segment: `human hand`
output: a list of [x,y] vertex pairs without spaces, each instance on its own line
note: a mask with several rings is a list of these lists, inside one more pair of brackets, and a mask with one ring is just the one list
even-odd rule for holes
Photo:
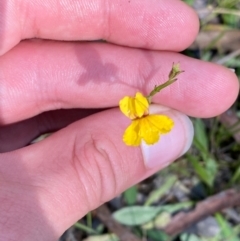
[[[193,59],[177,53],[188,46],[196,36],[198,29],[198,19],[194,12],[179,0],[158,0],[146,1],[142,0],[84,1],[27,1],[1,0],[0,5],[0,89],[0,149],[2,153],[0,157],[0,240],[55,240],[70,226],[88,212],[114,197],[129,187],[168,165],[186,151],[191,144],[193,133],[191,123],[184,114],[196,117],[209,117],[217,115],[226,110],[234,101],[238,92],[238,81],[233,73],[223,67]],[[173,62],[179,62],[185,73],[181,74],[178,81],[164,90],[154,98],[154,102],[171,108],[154,105],[151,111],[165,113],[174,119],[175,126],[171,132],[163,137],[155,147],[141,148],[127,147],[122,140],[122,135],[129,122],[118,109],[118,102],[125,95],[134,95],[138,89],[146,95],[157,84],[164,82]],[[89,40],[104,39],[111,43],[58,42],[43,40],[18,41],[33,37],[56,40]],[[73,122],[75,122],[52,135],[43,141],[20,149],[41,133],[57,130]],[[78,109],[43,113],[50,110],[79,108]],[[114,107],[100,112],[95,109]]]

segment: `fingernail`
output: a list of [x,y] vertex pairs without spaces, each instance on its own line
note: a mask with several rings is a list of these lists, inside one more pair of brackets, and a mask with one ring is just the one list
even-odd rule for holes
[[229,70],[235,73],[235,69],[231,68],[228,68]]
[[165,167],[172,163],[173,161],[187,152],[191,145],[193,138],[194,132],[192,123],[190,119],[185,115],[179,112],[162,106],[156,105],[152,105],[150,108],[150,114],[163,114],[168,116],[173,119],[174,123],[173,129],[168,133],[160,136],[160,140],[156,144],[152,145],[147,145],[144,141],[141,145],[142,152],[146,168],[158,168],[160,169]]

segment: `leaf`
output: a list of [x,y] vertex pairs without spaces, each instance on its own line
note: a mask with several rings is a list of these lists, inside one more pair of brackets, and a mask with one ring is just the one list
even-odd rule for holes
[[146,223],[142,225],[142,228],[147,230],[155,228],[159,228],[165,226],[171,219],[171,214],[180,210],[181,210],[192,207],[193,206],[193,202],[192,202],[188,201],[190,202],[185,202],[176,204],[168,205],[164,205],[158,208],[160,209],[159,212],[155,218]]
[[240,234],[240,224],[239,224],[233,228],[234,233],[239,234]]
[[194,124],[195,135],[194,136],[194,140],[193,142],[196,148],[201,152],[202,152],[201,154],[207,155],[208,153],[208,148],[209,142],[208,144],[208,139],[204,123],[203,122],[201,119],[195,119]]
[[232,178],[231,179],[231,184],[234,184],[238,181],[240,181],[240,164],[239,166],[235,172]]
[[172,204],[161,206],[162,210],[163,211],[167,211],[165,212],[171,213],[171,214],[184,209],[189,208],[193,206],[193,202],[189,201],[185,202],[184,202],[176,204]]
[[223,64],[227,67],[229,67],[240,68],[240,59],[236,58],[231,58],[233,59],[229,59]]
[[202,241],[200,237],[199,237],[194,234],[183,233],[182,235],[181,233],[180,240],[183,241]]
[[164,184],[159,188],[150,193],[149,197],[146,201],[144,205],[147,206],[148,206],[155,202],[159,200],[171,189],[175,182],[176,182],[177,178],[176,176],[169,176],[166,180]]
[[182,209],[191,207],[192,206],[192,202],[183,202],[185,203],[181,203],[172,205],[165,205],[157,207],[151,206],[135,206],[125,207],[113,213],[113,216],[115,220],[122,224],[129,226],[133,226],[142,225],[152,220],[157,216],[159,212],[164,211],[168,212],[170,214]]
[[133,186],[131,187],[124,192],[123,195],[125,201],[128,205],[132,205],[136,203],[137,195],[137,187],[135,186]]
[[105,234],[103,235],[98,235],[90,236],[87,238],[82,241],[119,241],[119,238],[114,234]]
[[210,174],[207,169],[202,166],[199,162],[198,158],[194,156],[190,155],[188,155],[188,159],[189,159],[192,165],[200,180],[205,183],[205,184],[211,188],[213,187],[214,178],[216,178]]
[[166,212],[160,212],[162,213],[158,214],[154,222],[155,226],[157,229],[161,229],[165,227],[170,223],[171,219],[171,214],[165,211]]
[[216,160],[212,157],[208,157],[205,161],[206,165],[206,169],[207,169],[210,175],[211,175],[213,180],[215,179],[218,169],[218,165]]
[[128,226],[132,226],[141,225],[148,222],[154,218],[155,218],[158,213],[162,210],[162,207],[158,207],[140,206],[134,206],[130,207],[126,207],[119,210],[113,213],[113,215],[114,219],[120,223]]
[[185,0],[185,4],[186,3],[191,6],[194,4],[195,0]]
[[149,230],[148,232],[147,230],[147,235],[151,240],[156,241],[169,241],[171,240],[170,236],[168,236],[165,232],[158,230]]
[[215,216],[218,223],[221,228],[221,232],[224,239],[224,240],[231,241],[239,241],[239,238],[238,238],[236,233],[234,233],[234,229],[231,226],[227,221],[221,214],[217,213]]
[[141,226],[142,228],[142,229],[146,230],[150,230],[155,228],[160,229],[161,229],[167,226],[168,222],[169,223],[171,219],[171,214],[167,212],[163,212],[165,211],[161,212],[153,219],[155,220],[152,220],[145,224]]
[[202,166],[199,162],[198,162],[196,158],[191,157],[191,162],[195,170],[201,181],[205,183],[208,187],[213,188],[213,184],[218,170],[218,166],[217,162],[213,156],[209,153],[209,148],[208,137],[204,123],[201,119],[196,119],[194,123],[195,129],[194,143],[196,147],[200,152],[200,156],[201,155],[204,162]]

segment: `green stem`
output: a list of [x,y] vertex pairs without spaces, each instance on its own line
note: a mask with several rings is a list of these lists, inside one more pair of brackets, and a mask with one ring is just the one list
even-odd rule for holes
[[181,71],[180,68],[179,64],[173,64],[172,68],[169,74],[169,79],[164,83],[158,86],[156,85],[154,88],[147,97],[146,97],[150,105],[152,97],[156,94],[160,92],[161,90],[175,82],[177,79],[176,77],[181,73],[185,71]]

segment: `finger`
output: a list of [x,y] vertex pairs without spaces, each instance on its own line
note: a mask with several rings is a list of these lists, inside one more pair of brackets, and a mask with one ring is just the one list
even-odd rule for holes
[[[11,229],[11,233],[15,233],[12,227],[18,230],[24,230],[29,236],[33,232],[49,233],[49,229],[53,229],[52,235],[59,235],[86,213],[119,194],[129,187],[168,165],[185,152],[189,147],[193,137],[193,128],[188,118],[179,112],[154,106],[154,112],[161,112],[173,118],[175,124],[173,129],[169,134],[161,136],[161,140],[155,146],[130,147],[125,145],[122,140],[123,131],[129,124],[129,120],[117,109],[108,110],[85,118],[63,129],[41,142],[14,152],[0,155],[4,160],[0,166],[1,177],[4,181],[6,189],[8,183],[17,183],[16,191],[12,186],[6,204],[11,203],[11,210],[17,212],[22,219],[21,223],[13,217],[8,219],[8,225]],[[27,230],[20,227],[26,223],[31,223]],[[25,195],[20,195],[19,189],[23,191]],[[9,215],[1,210],[1,215]],[[40,229],[31,229],[31,225]],[[0,209],[4,209],[1,204]],[[31,240],[26,238],[22,240]],[[49,238],[46,240],[54,240]]]
[[69,0],[62,2],[54,0],[44,2],[27,0],[23,1],[13,1],[2,0],[0,4],[0,44],[0,54],[4,53],[22,40],[20,39],[33,38],[37,38],[61,40],[95,40],[104,39],[108,41],[122,45],[155,49],[176,50],[182,50],[192,43],[198,31],[198,18],[196,14],[192,9],[182,2],[178,0],[153,0],[149,1],[141,0],[116,0],[112,1],[108,0],[81,0],[73,1]]
[[187,57],[177,53],[149,51],[136,49],[132,49],[99,43],[92,44],[62,43],[28,41],[22,43],[11,51],[0,58],[0,87],[1,91],[0,108],[0,123],[10,123],[29,118],[42,112],[59,108],[101,108],[117,106],[120,99],[126,95],[134,95],[138,91],[148,94],[154,87],[166,81],[173,62],[179,62],[185,72],[180,75],[177,82],[166,88],[153,99],[155,103],[160,103],[178,110],[188,115],[199,117],[211,117],[224,111],[233,103],[237,96],[239,87],[237,77],[229,70],[220,66]]
[[91,109],[92,110],[72,109],[67,110],[59,110],[46,112],[39,115],[23,121],[16,123],[4,126],[0,126],[0,153],[8,152],[22,147],[27,145],[36,138],[43,134],[56,131],[68,125],[77,120],[81,119],[90,115],[97,112],[97,110]]

